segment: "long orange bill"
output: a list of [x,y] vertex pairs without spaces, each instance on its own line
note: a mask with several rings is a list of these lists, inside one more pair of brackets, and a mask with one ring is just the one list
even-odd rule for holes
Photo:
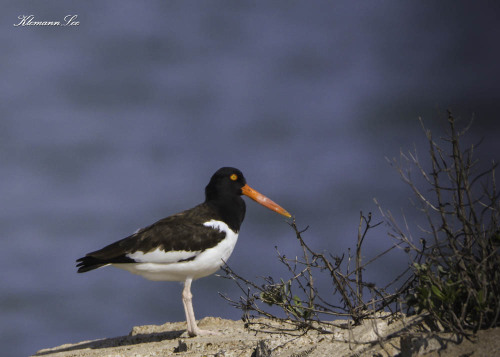
[[260,204],[280,214],[289,218],[291,217],[291,214],[289,213],[283,208],[265,196],[261,194],[247,185],[245,184],[242,188],[242,194],[246,195]]

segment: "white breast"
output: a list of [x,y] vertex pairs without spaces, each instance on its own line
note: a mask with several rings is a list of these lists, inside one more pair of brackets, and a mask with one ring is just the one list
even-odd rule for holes
[[[225,262],[230,256],[237,242],[238,234],[231,230],[227,224],[221,221],[213,220],[204,223],[204,226],[211,227],[225,233],[226,237],[216,246],[207,250],[202,253],[207,253],[219,262],[222,260]],[[221,264],[220,263],[219,268]]]

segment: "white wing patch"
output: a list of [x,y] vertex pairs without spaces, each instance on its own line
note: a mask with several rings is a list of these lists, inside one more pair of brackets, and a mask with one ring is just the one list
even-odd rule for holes
[[167,264],[179,262],[179,261],[191,258],[197,255],[201,252],[199,251],[171,251],[167,252],[162,249],[158,248],[153,251],[145,253],[139,251],[132,253],[126,254],[127,257],[132,259],[137,262],[144,263],[158,263]]

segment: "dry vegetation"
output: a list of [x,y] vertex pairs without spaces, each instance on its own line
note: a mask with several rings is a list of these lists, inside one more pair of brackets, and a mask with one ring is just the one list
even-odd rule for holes
[[[499,194],[496,189],[495,164],[482,171],[474,156],[475,145],[462,149],[461,141],[468,129],[458,130],[453,115],[448,113],[449,133],[437,142],[430,131],[422,124],[429,146],[428,162],[424,163],[418,158],[416,150],[407,154],[401,153],[399,159],[389,160],[413,191],[415,208],[426,217],[427,227],[421,227],[417,234],[420,238],[415,240],[403,218],[403,229],[391,212],[379,207],[382,221],[390,227],[389,235],[395,242],[392,247],[379,253],[366,262],[362,261],[363,241],[372,229],[382,222],[372,223],[372,214],[365,215],[361,212],[355,255],[334,256],[327,253],[313,251],[302,237],[305,230],[299,230],[294,219],[291,225],[303,253],[302,257],[290,259],[278,251],[279,262],[285,266],[290,275],[285,278],[264,277],[257,281],[241,276],[228,266],[224,268],[227,278],[231,279],[241,288],[242,296],[237,300],[224,296],[232,305],[241,310],[247,327],[252,328],[263,323],[254,317],[264,317],[287,324],[289,332],[314,330],[328,334],[339,324],[328,321],[340,318],[348,319],[348,326],[361,324],[364,320],[376,317],[395,318],[402,312],[408,315],[423,314],[432,329],[452,332],[460,336],[468,336],[478,330],[500,326],[500,261]],[[392,282],[382,287],[363,281],[363,272],[373,262],[391,253],[394,248],[402,248],[407,255],[408,264],[395,273]],[[314,284],[320,274],[328,274],[331,287],[328,294],[321,293]],[[412,176],[416,172],[418,180]]]

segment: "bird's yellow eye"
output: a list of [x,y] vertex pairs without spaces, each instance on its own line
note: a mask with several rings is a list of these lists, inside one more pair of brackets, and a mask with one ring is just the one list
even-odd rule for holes
[[236,181],[238,178],[239,177],[235,174],[232,174],[230,177],[230,178],[232,181]]

